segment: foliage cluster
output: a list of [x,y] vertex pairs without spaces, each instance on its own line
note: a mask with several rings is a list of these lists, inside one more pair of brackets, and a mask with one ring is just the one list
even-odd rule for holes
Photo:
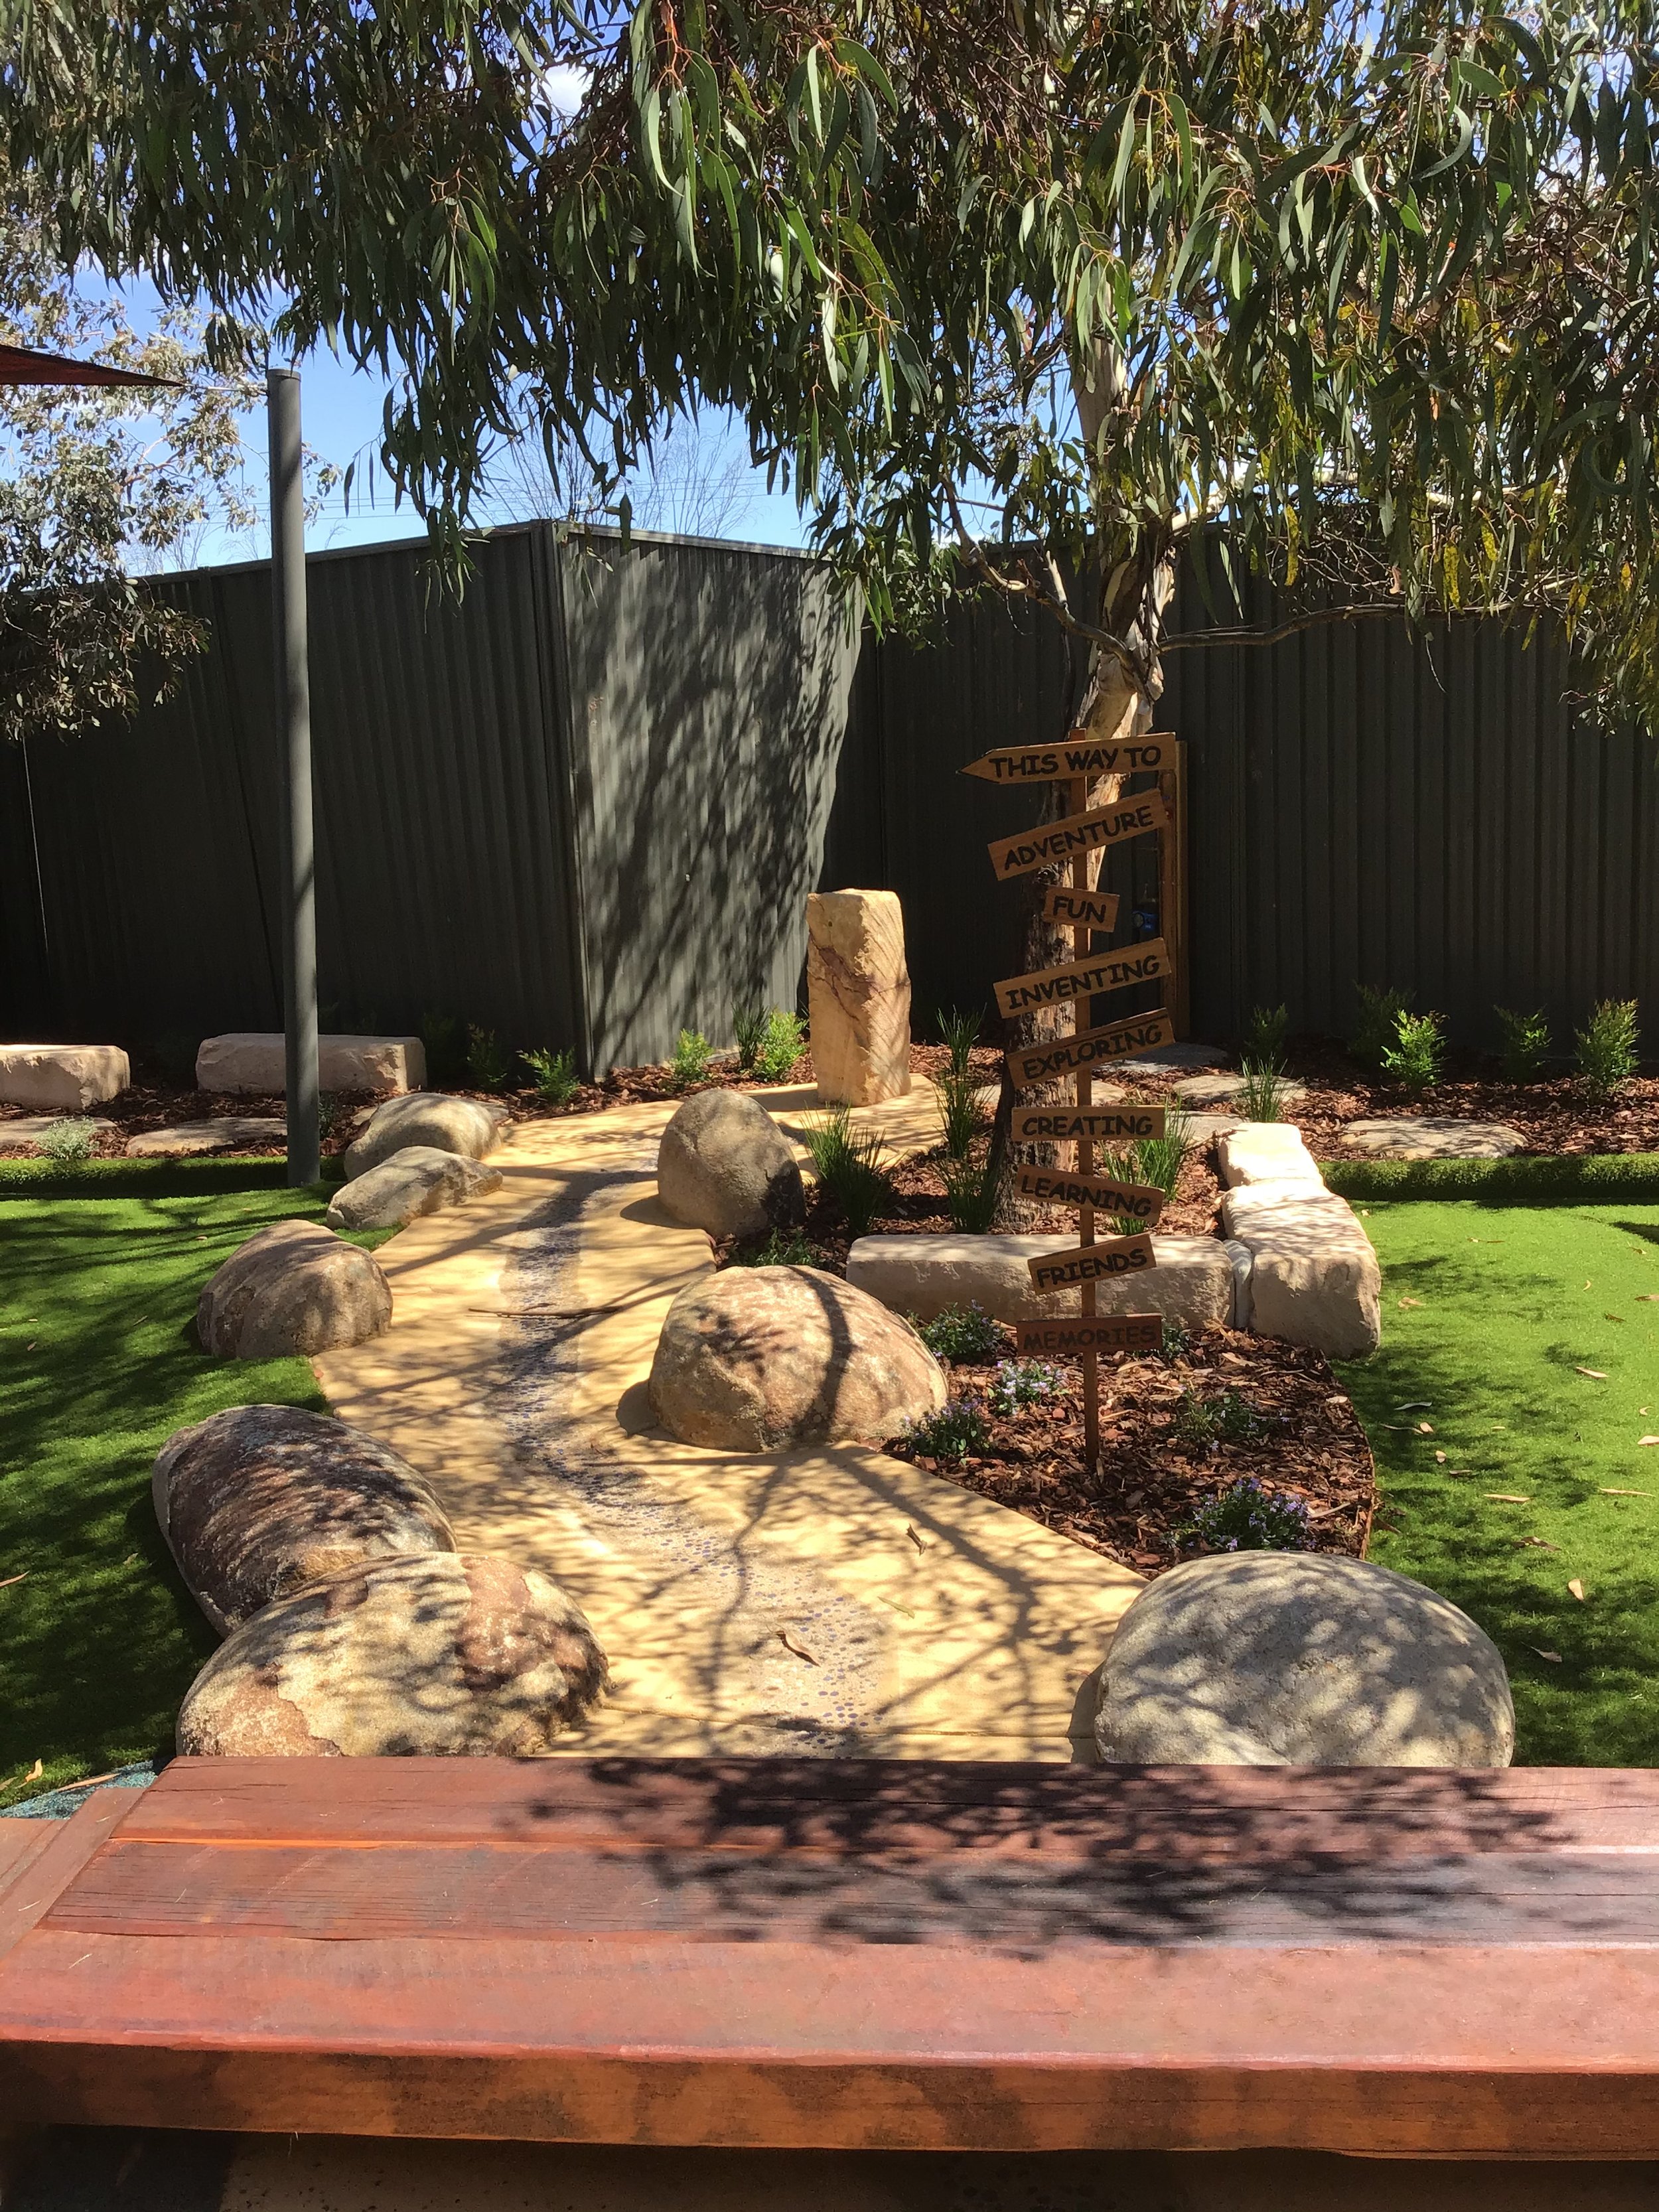
[[1299,1500],[1273,1496],[1252,1476],[1240,1479],[1202,1505],[1188,1528],[1181,1532],[1181,1541],[1211,1553],[1236,1553],[1240,1551],[1306,1549],[1310,1542],[1307,1506]]
[[878,1133],[861,1133],[854,1127],[848,1108],[841,1107],[806,1128],[804,1136],[820,1187],[846,1219],[853,1239],[864,1237],[891,1195],[891,1185],[884,1166],[884,1146]]
[[1002,1340],[999,1324],[975,1301],[964,1307],[949,1307],[929,1321],[915,1324],[923,1342],[937,1358],[949,1363],[972,1365],[983,1365],[999,1352]]

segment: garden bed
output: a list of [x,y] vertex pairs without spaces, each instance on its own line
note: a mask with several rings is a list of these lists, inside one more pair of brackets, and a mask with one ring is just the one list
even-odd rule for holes
[[888,1443],[889,1453],[984,1495],[1150,1577],[1212,1548],[1188,1534],[1201,1507],[1243,1480],[1258,1484],[1264,1500],[1288,1508],[1308,1549],[1364,1555],[1376,1500],[1370,1449],[1348,1396],[1321,1353],[1231,1330],[1210,1329],[1166,1358],[1107,1357],[1101,1361],[1103,1456],[1098,1479],[1084,1473],[1080,1370],[1048,1368],[1051,1387],[1032,1404],[999,1413],[999,1361],[1015,1362],[1015,1333],[996,1328],[1000,1350],[986,1360],[951,1364],[951,1403],[976,1406],[986,1427],[986,1443],[955,1460],[900,1439]]

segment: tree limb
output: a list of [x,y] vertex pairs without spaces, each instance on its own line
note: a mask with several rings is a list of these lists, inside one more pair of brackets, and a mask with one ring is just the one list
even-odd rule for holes
[[954,485],[947,477],[943,486],[960,545],[969,562],[989,583],[1007,596],[1029,599],[1048,611],[1067,633],[1085,639],[1112,655],[1138,686],[1146,677],[1127,642],[1103,628],[1080,620],[1073,614],[1063,595],[1034,582],[1030,577],[1008,576],[992,566],[982,547],[966,526]]

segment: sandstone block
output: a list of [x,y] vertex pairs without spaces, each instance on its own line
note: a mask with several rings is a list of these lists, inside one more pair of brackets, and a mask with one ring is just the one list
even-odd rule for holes
[[454,1551],[453,1530],[429,1484],[400,1455],[364,1432],[331,1418],[291,1407],[255,1405],[223,1411],[170,1436],[154,1464],[152,1492],[158,1521],[184,1580],[215,1629],[222,1636],[263,1607],[319,1578],[387,1556]]
[[397,1152],[409,1147],[428,1147],[476,1160],[495,1149],[509,1119],[505,1109],[447,1094],[416,1092],[387,1100],[372,1112],[362,1131],[344,1153],[344,1170],[349,1182]]
[[383,1272],[371,1255],[316,1223],[295,1220],[274,1224],[248,1240],[209,1279],[199,1297],[196,1327],[203,1346],[215,1356],[257,1358],[304,1355],[367,1340],[390,1326],[392,1296]]
[[1420,1584],[1376,1564],[1337,1556],[1263,1551],[1194,1560],[1159,1577],[1137,1598],[1118,1626],[1103,1672],[1095,1728],[1102,1758],[1111,1763],[1298,1765],[1503,1767],[1511,1761],[1514,1711],[1504,1662],[1486,1634],[1455,1606]]
[[1200,1043],[1182,1042],[1172,1043],[1115,1064],[1115,1074],[1139,1083],[1172,1080],[1193,1071],[1226,1069],[1231,1064],[1231,1056],[1225,1050]]
[[283,1117],[224,1115],[145,1131],[132,1137],[125,1147],[127,1158],[198,1155],[249,1147],[268,1147],[286,1143],[286,1122]]
[[[327,1091],[368,1091],[401,1094],[417,1088],[426,1081],[424,1048],[418,1036],[325,1035],[319,1038],[319,1082]],[[227,1033],[204,1040],[197,1055],[196,1074],[198,1089],[215,1093],[283,1094],[286,1088],[284,1036],[276,1033]]]
[[113,1046],[18,1043],[0,1045],[0,1103],[43,1109],[56,1109],[76,1114],[115,1097],[131,1085],[131,1070],[126,1051]]
[[1376,1156],[1412,1160],[1441,1158],[1488,1158],[1506,1157],[1524,1150],[1528,1140],[1522,1132],[1512,1125],[1441,1116],[1412,1115],[1392,1118],[1356,1121],[1345,1125],[1340,1133],[1346,1144]]
[[853,890],[809,894],[807,960],[811,1045],[819,1099],[825,1103],[870,1104],[908,1093],[910,1084],[908,1053],[910,987],[905,957],[902,914],[898,896],[891,891]]
[[769,1230],[799,1227],[806,1216],[804,1184],[792,1148],[769,1115],[748,1093],[715,1090],[697,1094],[679,1106],[660,1139],[657,1171],[659,1196],[674,1218],[718,1237],[762,1237]]
[[1286,1122],[1247,1122],[1218,1139],[1218,1159],[1221,1180],[1228,1186],[1273,1183],[1297,1185],[1316,1191],[1324,1188],[1317,1164],[1307,1150],[1299,1129]]
[[[947,1309],[976,1304],[991,1316],[1004,1322],[1077,1314],[1081,1308],[1076,1288],[1038,1294],[1029,1273],[1028,1260],[1075,1249],[1078,1239],[1071,1235],[875,1235],[855,1241],[848,1257],[847,1281],[894,1310],[928,1321]],[[1172,1234],[1153,1236],[1155,1265],[1096,1283],[1098,1314],[1159,1311],[1194,1329],[1232,1323],[1233,1272],[1221,1243],[1211,1237]]]
[[[1171,1086],[1174,1095],[1189,1108],[1212,1109],[1225,1105],[1241,1097],[1249,1079],[1240,1073],[1213,1073],[1182,1078]],[[1278,1093],[1282,1103],[1292,1103],[1306,1096],[1306,1085],[1282,1078]]]
[[1368,1357],[1380,1343],[1381,1268],[1363,1227],[1345,1200],[1330,1193],[1306,1192],[1283,1184],[1255,1186],[1229,1193],[1222,1206],[1223,1229],[1250,1253],[1251,1327],[1259,1333],[1313,1346],[1335,1359]]
[[183,1702],[175,1734],[180,1753],[211,1756],[538,1756],[594,1705],[606,1687],[606,1661],[583,1613],[550,1580],[536,1571],[491,1555],[437,1552],[373,1560],[322,1578],[266,1606],[237,1627],[202,1669]]
[[[0,1118],[0,1155],[24,1153],[39,1146],[48,1131],[58,1126],[66,1117],[58,1113]],[[103,1136],[117,1126],[106,1117],[87,1117],[95,1135]]]
[[777,1267],[730,1268],[686,1286],[673,1301],[660,1332],[649,1381],[657,1418],[681,1441],[754,1453],[810,1442],[879,1441],[897,1433],[906,1421],[942,1407],[947,1396],[944,1371],[912,1329],[866,1293],[817,1269]]
[[456,1153],[423,1146],[410,1146],[398,1151],[346,1183],[331,1201],[326,1215],[327,1225],[338,1231],[404,1226],[416,1218],[459,1204],[501,1188],[505,1179],[501,1170]]

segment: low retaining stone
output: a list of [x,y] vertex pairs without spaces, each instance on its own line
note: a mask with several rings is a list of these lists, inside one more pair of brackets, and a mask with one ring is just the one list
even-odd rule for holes
[[1359,1221],[1346,1201],[1334,1194],[1279,1183],[1250,1186],[1230,1191],[1222,1201],[1223,1231],[1250,1254],[1250,1325],[1256,1332],[1312,1346],[1337,1359],[1367,1357],[1380,1343],[1381,1267]]
[[461,1155],[429,1147],[411,1146],[400,1150],[345,1185],[332,1200],[325,1216],[328,1227],[339,1231],[403,1227],[417,1218],[459,1205],[500,1188],[505,1179],[501,1170]]
[[[1028,1260],[1077,1249],[1075,1235],[962,1235],[870,1236],[854,1242],[848,1259],[847,1280],[894,1310],[928,1321],[948,1308],[975,1304],[1003,1322],[1077,1314],[1081,1304],[1076,1288],[1039,1295],[1029,1274]],[[1097,1314],[1158,1311],[1193,1329],[1231,1323],[1234,1304],[1233,1267],[1218,1239],[1170,1233],[1153,1237],[1155,1267],[1129,1271],[1096,1285]]]
[[[1172,1085],[1175,1095],[1184,1103],[1195,1108],[1210,1108],[1224,1105],[1242,1097],[1249,1079],[1240,1073],[1212,1073],[1184,1078]],[[1278,1091],[1281,1102],[1292,1103],[1306,1097],[1306,1085],[1281,1079]]]
[[268,1146],[284,1143],[286,1137],[286,1121],[279,1117],[226,1115],[143,1132],[131,1139],[125,1147],[126,1157],[196,1156],[252,1146]]
[[[0,1155],[20,1153],[40,1146],[47,1132],[59,1126],[67,1117],[58,1113],[0,1119]],[[93,1133],[101,1136],[115,1127],[116,1124],[106,1117],[88,1117]]]
[[[420,1037],[409,1036],[326,1035],[319,1037],[319,1083],[324,1090],[402,1093],[419,1089],[427,1079],[424,1048]],[[286,1086],[285,1037],[276,1033],[227,1033],[202,1041],[196,1060],[197,1085],[204,1091],[267,1096],[283,1093]]]
[[1194,1071],[1224,1069],[1231,1066],[1231,1055],[1222,1049],[1200,1043],[1176,1042],[1114,1064],[1114,1074],[1139,1081],[1175,1078]]
[[127,1053],[114,1046],[64,1045],[17,1043],[0,1045],[0,1103],[76,1113],[113,1097],[129,1087],[131,1077]]
[[1308,1152],[1298,1127],[1284,1122],[1245,1122],[1218,1140],[1218,1158],[1221,1181],[1231,1187],[1270,1183],[1297,1186],[1316,1191],[1324,1189],[1318,1166]]
[[1409,1160],[1443,1158],[1470,1159],[1504,1158],[1525,1150],[1527,1139],[1523,1133],[1510,1124],[1425,1115],[1357,1121],[1345,1125],[1340,1133],[1343,1142],[1375,1156]]

